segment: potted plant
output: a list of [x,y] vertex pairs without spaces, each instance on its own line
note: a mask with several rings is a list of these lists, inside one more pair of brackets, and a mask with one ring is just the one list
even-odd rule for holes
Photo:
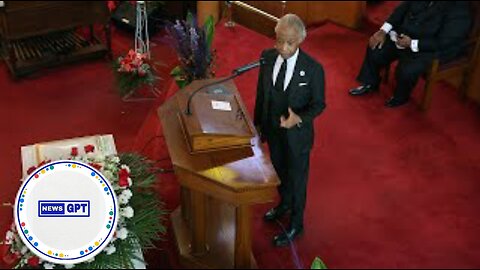
[[199,26],[197,21],[191,13],[188,13],[186,21],[176,21],[176,23],[168,23],[166,26],[167,33],[177,53],[180,64],[174,68],[171,73],[179,87],[183,88],[194,80],[201,79],[205,79],[214,77],[215,50],[213,50],[212,45],[214,34],[214,23],[213,16],[209,16],[202,27]]

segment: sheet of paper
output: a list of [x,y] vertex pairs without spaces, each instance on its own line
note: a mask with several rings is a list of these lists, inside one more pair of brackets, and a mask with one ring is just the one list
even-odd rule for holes
[[212,108],[215,110],[227,111],[231,111],[232,109],[230,103],[231,102],[222,101],[218,101],[212,100]]

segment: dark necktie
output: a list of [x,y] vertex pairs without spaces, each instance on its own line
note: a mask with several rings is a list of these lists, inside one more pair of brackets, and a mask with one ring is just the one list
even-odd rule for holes
[[284,91],[285,75],[286,77],[287,62],[284,58],[280,69],[279,73],[278,73],[274,87],[277,91]]

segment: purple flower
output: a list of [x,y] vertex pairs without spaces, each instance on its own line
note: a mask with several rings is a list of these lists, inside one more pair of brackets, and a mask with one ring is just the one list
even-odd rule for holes
[[170,43],[177,53],[179,60],[181,69],[183,70],[189,82],[196,79],[202,79],[211,77],[213,75],[212,71],[213,61],[212,53],[206,37],[207,36],[205,28],[200,28],[197,24],[197,20],[190,15],[188,21],[177,21],[174,23],[169,22],[166,26],[166,31],[169,37]]

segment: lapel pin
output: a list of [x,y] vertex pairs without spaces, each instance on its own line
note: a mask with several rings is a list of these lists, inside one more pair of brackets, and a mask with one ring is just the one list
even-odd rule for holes
[[305,71],[301,70],[303,71],[300,71],[300,76],[303,76],[301,77],[305,76]]

